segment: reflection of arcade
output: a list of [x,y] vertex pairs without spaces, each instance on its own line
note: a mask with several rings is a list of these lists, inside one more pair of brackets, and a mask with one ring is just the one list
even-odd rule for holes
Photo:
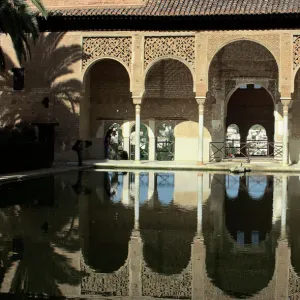
[[[266,177],[267,186],[263,183],[265,188],[264,196],[258,199],[253,199],[249,193],[249,178],[243,177],[236,177],[238,180],[238,193],[230,191],[230,185],[225,184],[227,191],[224,191],[224,177],[219,175],[214,175],[212,183],[212,192],[204,211],[204,235],[206,247],[206,264],[208,275],[212,280],[215,285],[228,295],[239,298],[262,295],[259,293],[266,293],[266,289],[272,288],[276,266],[274,254],[276,251],[276,245],[279,234],[279,226],[278,222],[272,223],[273,187],[272,177]],[[269,299],[279,299],[274,296]]]
[[[97,250],[92,249],[95,245],[90,238],[89,251],[85,253],[85,259],[82,263],[83,269],[87,273],[82,282],[82,292],[86,293],[127,296],[146,296],[170,298],[215,299],[228,299],[228,294],[238,297],[256,295],[255,299],[287,299],[288,282],[289,251],[285,238],[285,209],[281,210],[281,239],[275,248],[280,229],[276,221],[270,229],[270,213],[271,209],[269,197],[273,182],[268,180],[267,197],[265,209],[268,227],[258,230],[270,233],[262,235],[258,245],[246,246],[242,252],[227,232],[226,227],[228,215],[224,219],[224,214],[232,209],[225,204],[224,175],[214,175],[210,197],[203,206],[203,175],[198,174],[198,203],[197,210],[173,209],[173,203],[169,204],[167,209],[160,205],[158,209],[149,202],[140,205],[140,175],[135,172],[134,206],[125,206],[120,203],[113,203],[104,195],[104,205],[98,207],[90,197],[89,224],[99,223],[97,227],[90,226],[89,237],[93,235],[93,240],[99,243]],[[283,209],[286,201],[286,194],[279,204]],[[86,263],[93,268],[111,274],[106,274],[93,271]],[[256,223],[249,224],[245,224],[245,231]],[[102,247],[107,248],[111,251],[103,251]],[[98,267],[94,262],[96,256]],[[237,214],[241,212],[235,208]],[[203,236],[205,242],[206,248],[203,243]]]
[[[122,202],[114,201],[116,195],[119,174],[116,172],[111,173],[89,172],[89,183],[97,188],[93,190],[87,199],[88,208],[85,209],[85,213],[82,228],[88,228],[88,232],[84,232],[84,249],[83,253],[86,261],[92,268],[100,272],[107,273],[118,270],[120,266],[124,264],[128,255],[128,244],[133,226],[133,210],[124,206]],[[104,183],[100,187],[99,182]]]
[[[226,193],[225,204],[226,227],[234,239],[240,244],[257,244],[260,242],[265,240],[272,227],[272,216],[273,194],[273,184],[271,176],[266,177],[267,187],[262,180],[262,182],[256,181],[256,185],[251,184],[254,180],[248,176],[241,177],[236,177],[239,183],[238,193],[236,198],[233,200],[227,197]],[[253,194],[258,195],[260,200],[251,196]],[[261,195],[258,194],[262,186],[263,190]]]

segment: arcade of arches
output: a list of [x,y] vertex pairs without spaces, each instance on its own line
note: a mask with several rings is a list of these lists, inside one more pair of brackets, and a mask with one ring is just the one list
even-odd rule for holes
[[[26,89],[21,93],[12,93],[11,80],[1,80],[2,94],[1,126],[18,121],[56,122],[60,124],[56,129],[56,158],[69,159],[75,155],[71,150],[73,144],[78,138],[93,140],[93,145],[86,153],[86,158],[97,159],[104,158],[104,137],[109,127],[114,123],[119,124],[121,128],[123,148],[132,159],[167,160],[181,161],[186,160],[196,161],[203,163],[215,158],[211,143],[226,143],[226,130],[229,123],[237,124],[241,131],[241,142],[245,141],[245,131],[254,124],[261,124],[267,131],[268,142],[282,147],[280,159],[284,163],[298,163],[300,155],[300,121],[299,108],[300,98],[299,51],[300,37],[297,31],[228,31],[172,32],[162,31],[156,34],[145,31],[122,31],[121,36],[118,32],[106,31],[90,32],[42,33],[41,38],[45,39],[45,52],[49,53],[53,43],[59,53],[64,49],[78,48],[77,55],[66,57],[57,56],[41,66],[34,61],[26,63]],[[157,135],[162,122],[172,128],[172,137],[163,139]],[[7,37],[1,36],[2,52],[11,54],[10,41]],[[33,74],[52,74],[51,81],[35,81]],[[43,108],[40,102],[46,95],[50,100],[48,110]],[[12,56],[8,60],[7,70],[14,66],[16,59]],[[143,138],[146,142],[141,150],[141,132],[149,136]],[[131,137],[133,125],[135,126],[134,142]],[[141,130],[142,123],[148,130]]]
[[[291,100],[283,95],[281,84],[281,67],[273,54],[262,43],[244,40],[231,42],[220,48],[206,66],[207,77],[207,91],[204,84],[197,84],[197,62],[201,65],[201,61],[185,60],[188,58],[170,57],[158,58],[152,62],[145,61],[145,70],[129,70],[125,64],[112,58],[95,61],[85,73],[85,101],[91,103],[81,104],[85,126],[81,126],[81,134],[93,139],[94,146],[89,153],[89,158],[103,158],[103,139],[111,123],[118,123],[122,129],[122,146],[131,159],[168,160],[191,160],[205,162],[214,158],[211,143],[217,142],[221,143],[226,141],[226,129],[231,124],[236,124],[240,131],[241,143],[247,143],[247,134],[252,125],[259,124],[265,128],[268,142],[274,148],[279,145],[283,150],[279,159],[285,163],[289,162],[298,163],[297,129],[298,119],[296,110],[290,109],[291,122],[286,112]],[[167,155],[160,155],[157,132],[162,123],[170,125],[174,134],[173,140],[166,139],[165,143]],[[132,143],[132,128],[134,124],[137,129]],[[291,133],[289,140],[287,138],[288,125]],[[268,145],[268,154],[275,154]],[[298,74],[296,80],[296,92],[298,87]],[[148,130],[140,130],[142,125]],[[141,82],[139,87],[136,82]]]

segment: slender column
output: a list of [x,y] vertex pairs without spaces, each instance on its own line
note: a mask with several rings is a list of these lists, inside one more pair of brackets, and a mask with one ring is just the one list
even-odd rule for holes
[[206,98],[204,97],[196,97],[196,100],[199,106],[199,122],[198,124],[199,128],[198,147],[198,164],[203,164],[203,150],[204,132],[204,106]]
[[130,152],[130,122],[128,121],[126,121],[122,127],[123,139],[123,150],[127,152],[129,156]]
[[134,229],[137,230],[139,229],[139,210],[140,192],[140,174],[141,173],[137,172],[135,174],[135,194],[134,211]]
[[149,130],[153,131],[151,133],[150,131],[148,135],[149,137],[149,159],[150,161],[154,161],[156,159],[155,154],[156,147],[155,132],[155,120],[150,120],[149,123]]
[[282,163],[285,165],[287,165],[289,161],[289,155],[288,148],[289,136],[288,119],[289,105],[291,101],[291,98],[281,98],[281,100],[283,107],[283,156]]
[[138,162],[140,161],[140,114],[141,106],[140,104],[136,104],[135,107],[135,161]]

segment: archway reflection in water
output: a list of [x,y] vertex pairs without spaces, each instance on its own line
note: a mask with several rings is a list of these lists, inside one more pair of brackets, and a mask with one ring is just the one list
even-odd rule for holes
[[91,294],[107,296],[150,296],[160,298],[224,299],[232,298],[277,299],[282,295],[295,300],[298,292],[300,263],[297,255],[300,249],[298,241],[300,184],[299,177],[257,175],[243,176],[189,172],[99,172],[91,170],[77,173],[69,173],[0,186],[0,196],[3,200],[0,215],[1,248],[1,292],[46,293],[50,295],[81,296]]

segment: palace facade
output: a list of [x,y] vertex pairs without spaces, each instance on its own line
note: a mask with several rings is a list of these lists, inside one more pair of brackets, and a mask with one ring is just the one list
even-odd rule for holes
[[[268,152],[270,157],[281,160],[283,164],[299,162],[300,150],[300,34],[299,26],[300,4],[296,1],[238,1],[138,0],[52,1],[44,0],[51,15],[45,20],[40,19],[41,35],[36,45],[32,47],[32,59],[19,66],[8,36],[0,35],[0,41],[7,59],[7,72],[1,76],[1,126],[26,121],[33,122],[59,122],[56,132],[56,159],[72,159],[71,147],[78,138],[93,141],[93,145],[86,154],[87,159],[104,159],[104,137],[111,126],[119,126],[122,146],[134,160],[149,159],[193,160],[200,163],[222,159],[222,150],[226,145],[226,132],[229,125],[234,124],[239,128],[240,144],[246,143],[249,131],[254,124],[264,126],[268,139]],[[165,132],[161,135],[162,128],[169,128],[169,137],[164,145]],[[47,109],[42,103],[47,96],[50,104]],[[15,86],[19,80],[24,80],[24,87]],[[157,155],[165,149],[166,155]],[[136,132],[134,141],[129,137]],[[16,72],[19,68],[25,72]]]

